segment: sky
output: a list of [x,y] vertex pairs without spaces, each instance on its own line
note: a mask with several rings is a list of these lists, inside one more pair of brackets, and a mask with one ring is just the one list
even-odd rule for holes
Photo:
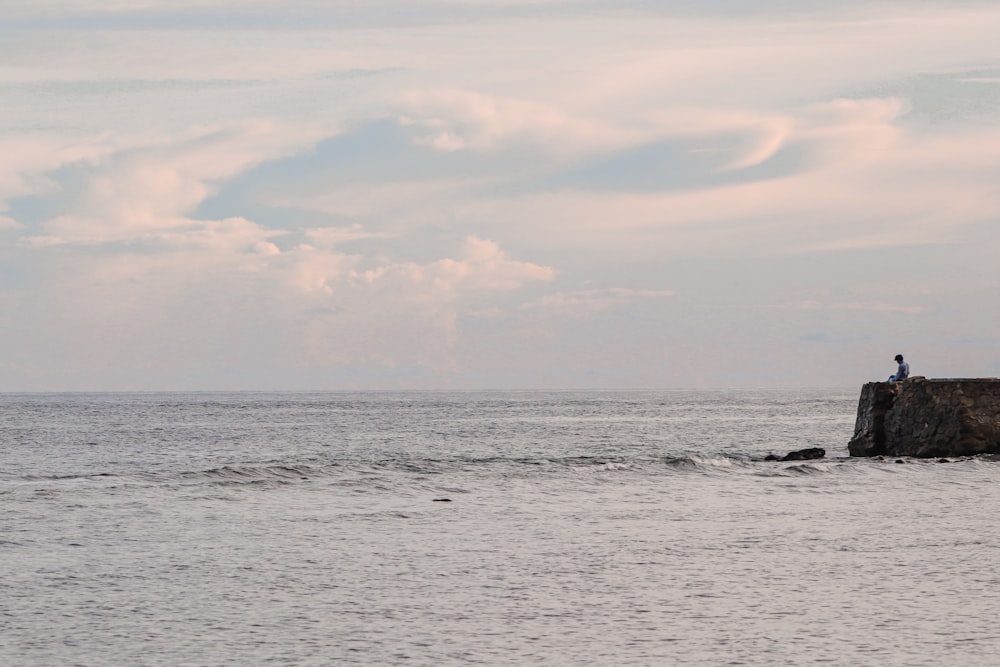
[[1000,5],[994,2],[743,0],[363,0],[0,0],[0,391],[531,389],[852,387],[889,377],[901,352],[916,376],[1000,377]]

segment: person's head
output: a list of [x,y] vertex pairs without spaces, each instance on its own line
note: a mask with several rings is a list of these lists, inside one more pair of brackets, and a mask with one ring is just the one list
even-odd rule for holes
[[904,362],[903,361],[904,357],[900,354],[897,354],[894,358],[894,360],[898,363]]

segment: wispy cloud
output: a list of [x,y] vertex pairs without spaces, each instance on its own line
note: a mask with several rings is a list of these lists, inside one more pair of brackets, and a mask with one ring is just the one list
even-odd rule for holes
[[603,288],[568,292],[559,292],[545,296],[525,306],[527,310],[541,312],[550,317],[591,317],[616,306],[644,299],[660,299],[675,296],[675,290],[649,290],[622,288]]
[[63,243],[95,244],[146,237],[159,231],[193,226],[187,215],[209,196],[219,183],[262,161],[307,148],[317,137],[299,128],[284,128],[271,123],[251,123],[228,128],[200,129],[188,136],[162,139],[156,143],[108,151],[90,160],[72,162],[68,167],[75,172],[72,192],[64,192],[54,183],[50,184],[48,196],[59,200],[63,214],[40,222],[38,235],[48,244]]
[[772,306],[774,308],[787,309],[818,310],[835,311],[839,310],[884,312],[889,313],[918,314],[926,311],[926,307],[893,304],[878,302],[825,302],[817,300],[809,299],[805,300]]
[[639,131],[598,119],[572,115],[554,106],[533,101],[491,96],[471,90],[440,90],[424,92],[411,92],[400,97],[400,105],[403,110],[402,123],[419,128],[416,141],[440,150],[492,150],[527,146],[534,150],[552,150],[558,153],[580,154],[596,150],[626,146],[638,142],[642,136]]

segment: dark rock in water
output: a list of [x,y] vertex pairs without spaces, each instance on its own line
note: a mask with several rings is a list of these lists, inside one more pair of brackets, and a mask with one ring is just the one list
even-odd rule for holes
[[811,460],[823,458],[825,455],[825,449],[821,448],[808,448],[791,452],[790,452],[784,456],[781,460],[786,461]]
[[875,382],[865,384],[861,391],[854,435],[848,446],[851,456],[906,456],[926,458],[957,457],[985,454],[1000,454],[1000,378],[928,380],[922,377],[914,377],[898,383]]
[[766,461],[794,461],[819,459],[825,457],[825,450],[821,448],[809,448],[790,452],[783,457],[779,457],[771,453],[763,459]]

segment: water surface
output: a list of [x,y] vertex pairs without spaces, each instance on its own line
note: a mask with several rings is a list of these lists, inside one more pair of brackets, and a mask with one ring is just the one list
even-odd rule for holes
[[[984,461],[857,460],[846,457],[857,405],[856,391],[697,392],[248,393],[3,395],[0,420],[0,661],[10,665],[483,664],[679,664],[991,665],[1000,653],[1000,632],[992,627],[1000,609],[993,566],[997,552],[1000,464]],[[763,463],[764,455],[815,446],[828,450],[824,461]]]

